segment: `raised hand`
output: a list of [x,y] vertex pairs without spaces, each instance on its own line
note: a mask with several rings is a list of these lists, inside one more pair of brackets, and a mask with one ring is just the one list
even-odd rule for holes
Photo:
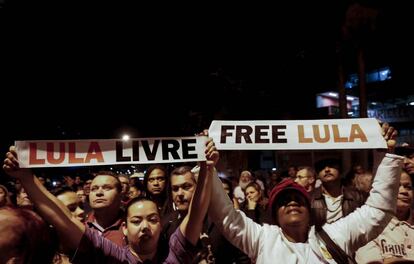
[[9,152],[6,153],[6,159],[4,160],[3,167],[4,171],[9,175],[13,177],[21,179],[23,177],[32,175],[32,173],[30,169],[21,169],[19,165],[19,162],[17,158],[17,154],[14,146],[9,147]]
[[383,136],[387,143],[388,151],[388,152],[393,153],[395,149],[397,141],[396,141],[398,133],[397,130],[393,129],[395,128],[391,126],[386,122],[381,125],[382,133]]
[[205,152],[207,160],[207,165],[209,169],[215,167],[219,159],[219,153],[216,148],[214,142],[210,137],[206,143],[206,148]]
[[[206,148],[205,152],[207,160],[207,165],[209,169],[216,166],[217,163],[219,159],[219,153],[216,148],[215,145],[214,141],[211,139],[210,137],[206,143]],[[208,136],[208,129],[204,129],[204,130],[196,135],[200,136]]]

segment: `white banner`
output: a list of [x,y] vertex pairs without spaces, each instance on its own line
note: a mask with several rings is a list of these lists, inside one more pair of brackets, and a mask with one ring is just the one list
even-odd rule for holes
[[218,150],[263,150],[268,149],[279,150],[330,149],[368,149],[387,148],[386,142],[381,134],[381,128],[377,120],[372,118],[362,118],[358,119],[336,119],[316,120],[276,121],[213,121],[209,129],[209,136],[212,137]]
[[30,141],[15,141],[16,150],[21,168],[47,167],[59,167],[82,166],[101,165],[124,164],[140,164],[201,161],[206,160],[204,151],[207,137],[201,136],[199,137],[165,138],[149,138],[122,140],[113,139],[103,140],[64,140],[60,141],[52,140]]

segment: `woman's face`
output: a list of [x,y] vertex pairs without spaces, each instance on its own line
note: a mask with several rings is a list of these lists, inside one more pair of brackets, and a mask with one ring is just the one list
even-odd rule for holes
[[260,193],[257,189],[252,186],[248,186],[250,187],[246,188],[245,194],[246,194],[247,199],[251,201],[256,202],[258,201],[260,197]]
[[28,195],[23,188],[22,188],[20,192],[18,193],[17,198],[17,205],[21,207],[30,206],[34,205],[33,204],[29,198]]
[[276,217],[278,218],[279,226],[283,228],[287,227],[291,227],[308,226],[310,218],[309,210],[307,206],[306,198],[305,198],[296,191],[289,191],[278,199],[276,206],[277,210],[277,214]]

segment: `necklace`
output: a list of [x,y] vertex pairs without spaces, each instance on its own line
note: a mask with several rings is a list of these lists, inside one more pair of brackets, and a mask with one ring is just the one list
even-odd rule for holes
[[[339,209],[342,205],[342,199],[343,195],[342,197],[341,195],[339,200],[334,200],[329,197],[325,197],[325,199],[327,207],[327,211],[331,212],[332,213],[338,211]],[[333,208],[333,207],[336,202],[337,204],[335,208]],[[331,204],[330,201],[333,201]]]

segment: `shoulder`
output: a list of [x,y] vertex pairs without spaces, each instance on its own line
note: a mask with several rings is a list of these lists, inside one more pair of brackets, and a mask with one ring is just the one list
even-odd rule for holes
[[314,189],[310,194],[312,200],[317,199],[322,199],[323,197],[322,192],[322,188],[320,187],[318,187]]
[[352,187],[343,187],[343,191],[344,199],[351,200],[355,200],[363,202],[367,199],[368,195],[368,194],[364,192],[359,190]]

